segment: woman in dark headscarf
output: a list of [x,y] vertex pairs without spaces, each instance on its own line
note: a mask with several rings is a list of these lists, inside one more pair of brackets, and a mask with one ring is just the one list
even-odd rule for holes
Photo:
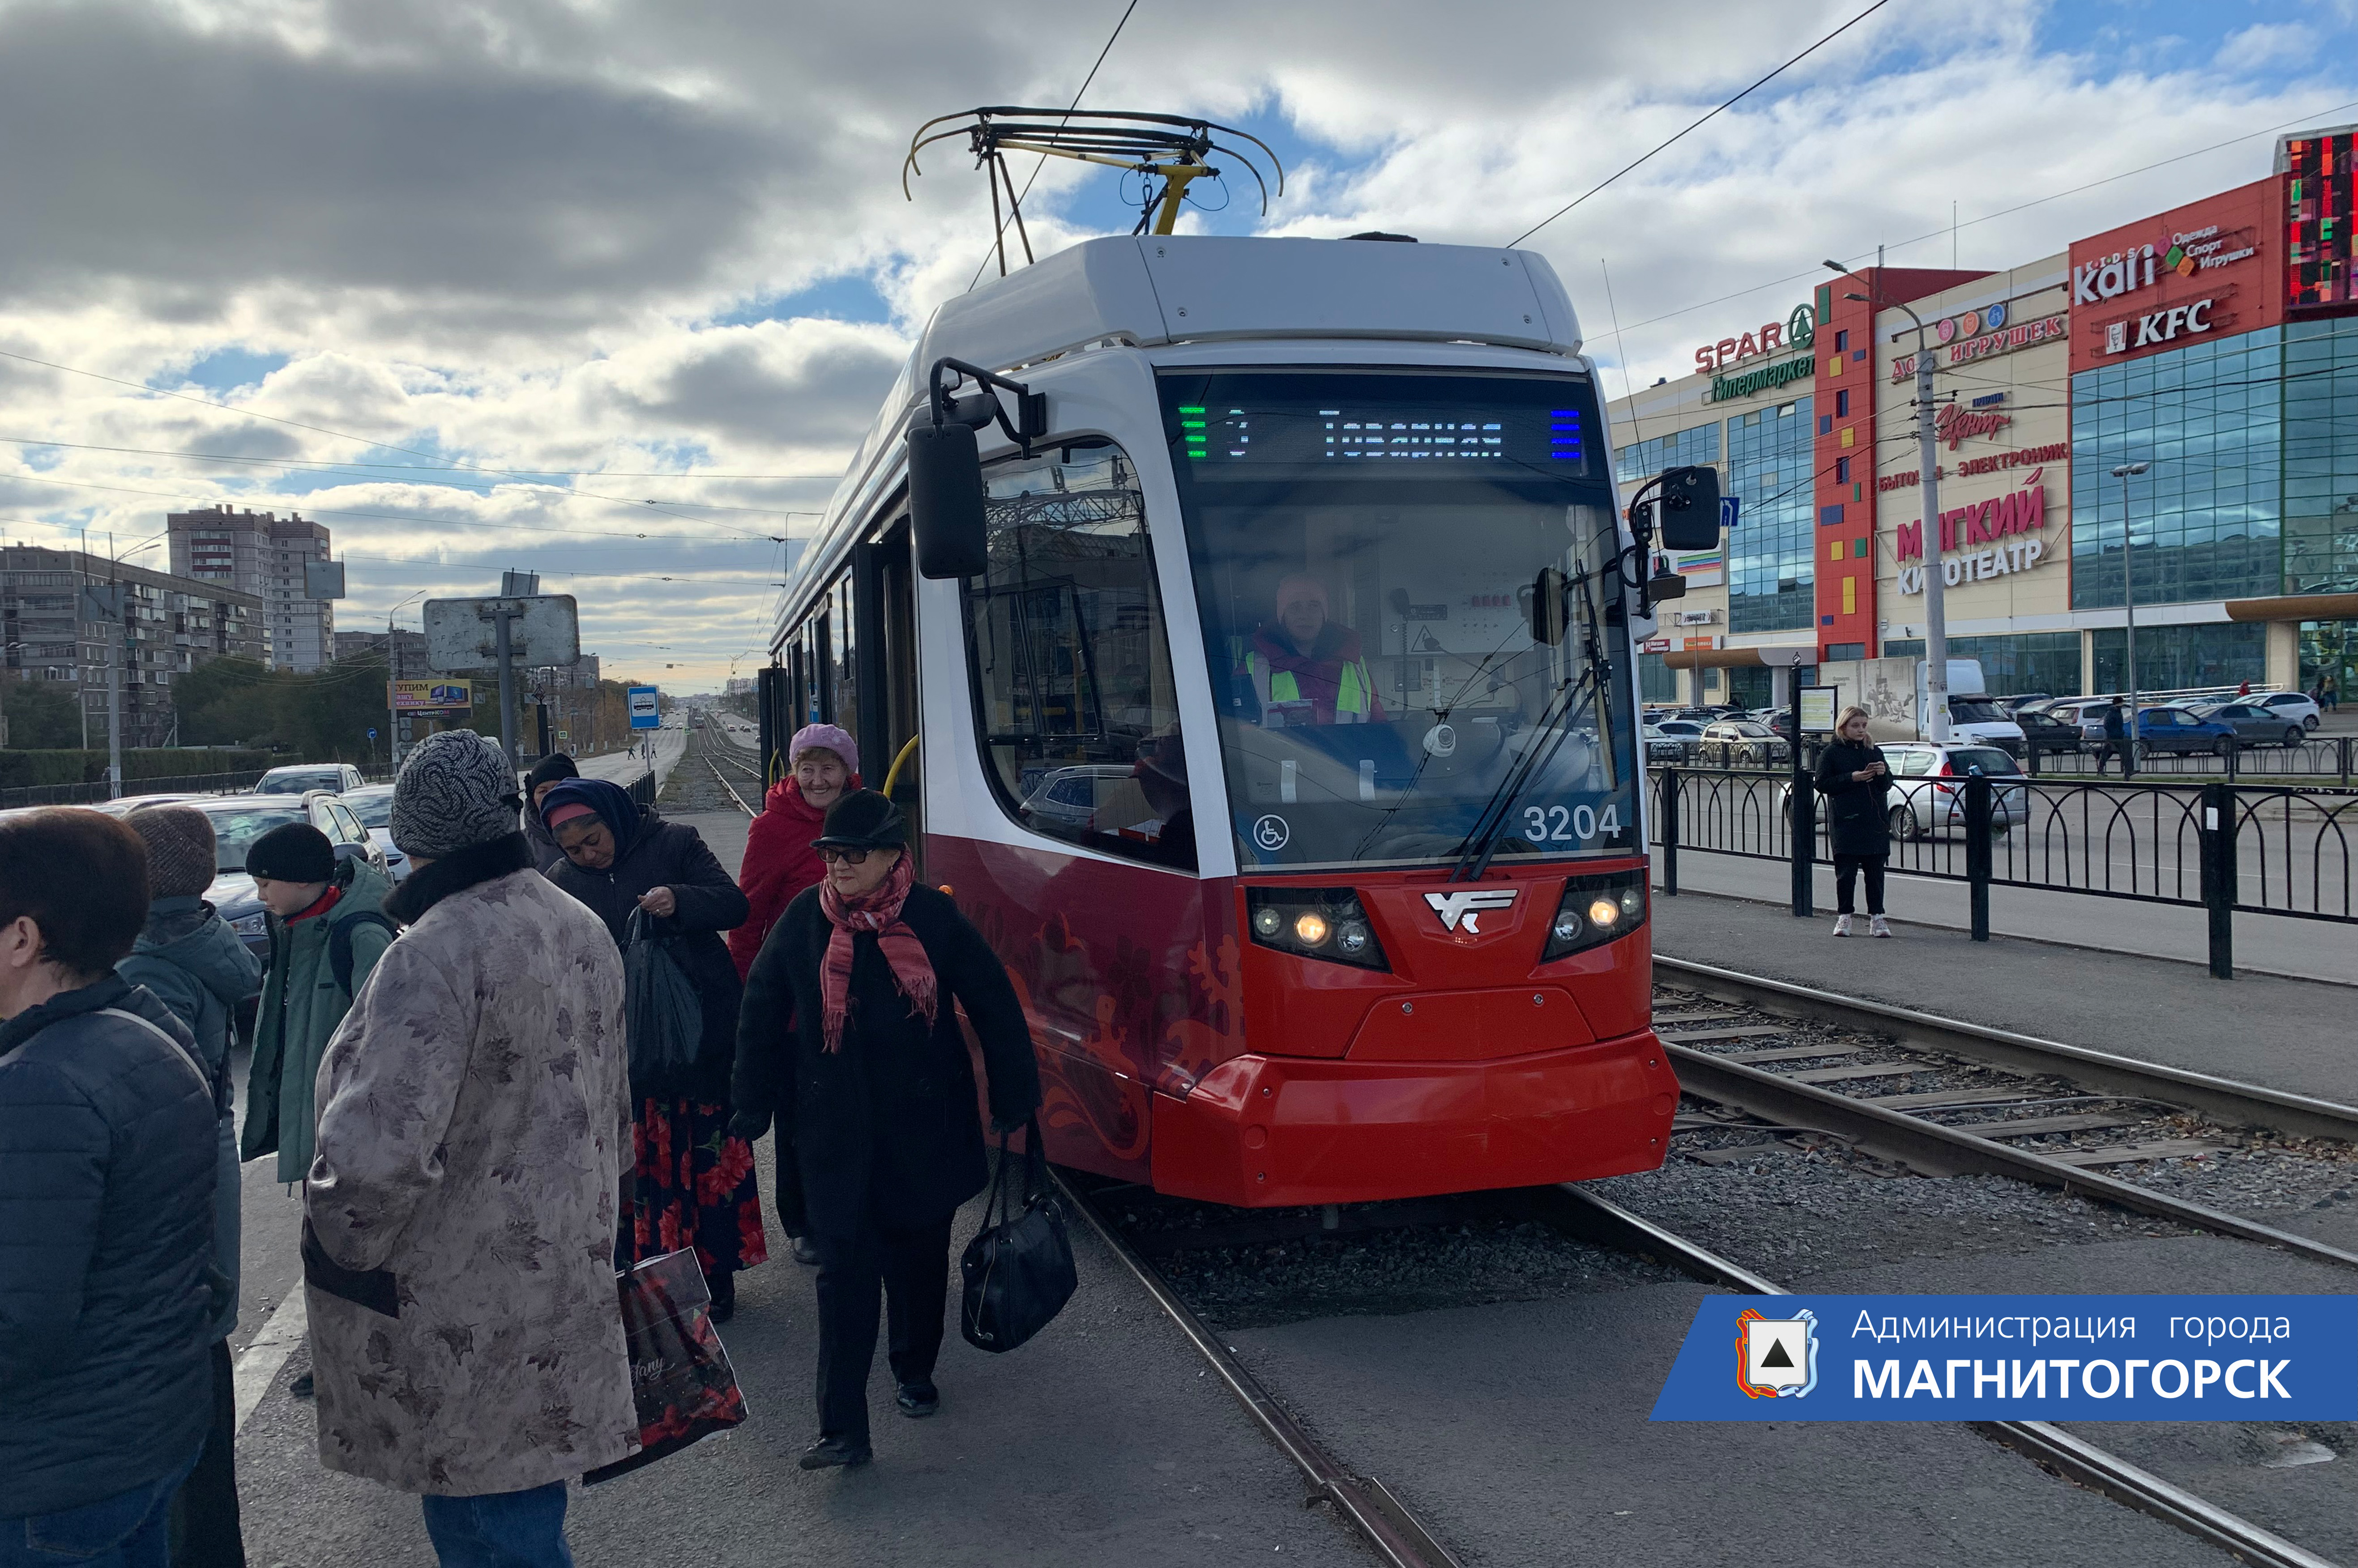
[[563,851],[557,844],[542,818],[540,805],[559,783],[580,776],[578,766],[570,756],[560,752],[543,757],[525,776],[526,796],[522,815],[525,830],[535,867],[545,873],[566,859]]
[[635,1152],[634,1202],[623,1223],[617,1260],[625,1264],[693,1246],[711,1288],[714,1317],[724,1322],[733,1311],[733,1272],[767,1260],[752,1152],[746,1139],[730,1135],[730,1080],[742,988],[719,935],[747,918],[747,900],[693,828],[644,814],[623,788],[605,781],[577,778],[559,782],[542,800],[539,813],[566,858],[547,871],[550,880],[600,915],[620,949],[627,944],[633,913],[643,912],[652,935],[664,939],[701,1000],[698,1054],[687,1066],[654,1067],[639,1039],[630,1041]]

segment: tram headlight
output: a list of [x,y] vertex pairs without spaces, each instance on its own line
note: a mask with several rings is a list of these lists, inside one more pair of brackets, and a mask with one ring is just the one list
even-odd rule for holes
[[1390,968],[1375,928],[1355,892],[1348,888],[1282,886],[1247,888],[1247,928],[1253,943],[1291,956],[1387,971]]
[[1541,961],[1551,961],[1628,935],[1643,924],[1647,914],[1647,892],[1643,868],[1569,879],[1550,928]]

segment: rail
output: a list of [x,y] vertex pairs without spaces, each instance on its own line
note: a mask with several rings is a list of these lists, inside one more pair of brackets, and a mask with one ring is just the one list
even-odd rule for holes
[[[1963,881],[1973,888],[1974,936],[1986,940],[1988,890],[2005,887],[2204,908],[2211,914],[2212,968],[2223,978],[2232,973],[2233,916],[2238,913],[2358,924],[2358,887],[2352,875],[2358,838],[2358,790],[2308,785],[2125,781],[2085,783],[2012,774],[1991,778],[1898,778],[1887,798],[1892,831],[1890,868],[1911,875]],[[1797,795],[1809,828],[1805,843],[1795,842],[1796,790],[1791,773],[1664,766],[1650,772],[1652,832],[1668,893],[1675,893],[1678,856],[1687,850],[1783,861],[1795,866],[1796,912],[1808,914],[1806,867],[1832,859],[1823,816],[1805,778]]]
[[[124,781],[122,797],[163,795],[220,795],[250,792],[268,770],[142,778]],[[0,789],[0,809],[102,804],[114,797],[106,780],[69,784],[20,786]],[[371,784],[391,783],[394,775],[391,769],[364,767],[359,770],[364,781]]]

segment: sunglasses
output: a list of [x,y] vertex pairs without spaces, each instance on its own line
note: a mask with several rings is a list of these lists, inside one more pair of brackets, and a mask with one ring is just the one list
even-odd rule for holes
[[831,845],[817,845],[814,847],[822,862],[831,864],[839,861],[856,866],[864,864],[872,851],[867,848],[851,848]]

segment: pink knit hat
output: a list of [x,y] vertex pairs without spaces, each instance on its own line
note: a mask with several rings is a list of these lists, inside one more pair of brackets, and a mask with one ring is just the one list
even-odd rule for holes
[[815,747],[829,750],[840,758],[849,773],[857,773],[860,768],[857,743],[847,731],[833,724],[815,723],[805,727],[794,734],[785,752],[790,769],[805,750]]

